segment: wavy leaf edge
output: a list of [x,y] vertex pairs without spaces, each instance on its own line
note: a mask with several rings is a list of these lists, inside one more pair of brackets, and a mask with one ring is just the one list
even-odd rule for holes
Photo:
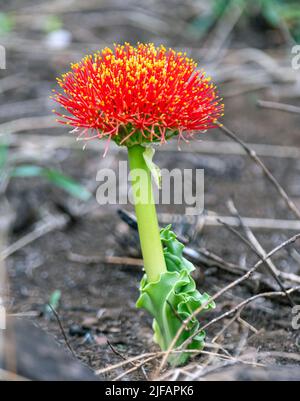
[[[176,234],[171,229],[170,225],[161,230],[161,236],[167,268],[167,272],[161,274],[158,281],[149,283],[145,274],[142,280],[140,287],[140,296],[136,304],[138,308],[142,308],[148,311],[153,318],[154,341],[160,346],[164,352],[168,349],[181,326],[200,306],[205,305],[202,312],[208,311],[214,308],[215,304],[207,293],[202,294],[197,290],[195,282],[190,273],[195,270],[194,265],[183,256],[184,245],[178,241]],[[196,334],[200,328],[200,324],[197,318],[193,317],[189,323],[187,328],[181,334],[175,346],[178,347],[189,338],[193,337],[187,348],[190,350],[197,350],[201,351],[205,345],[205,339],[206,335],[204,331]],[[173,366],[181,365],[187,362],[191,354],[186,352],[178,354],[171,354],[169,358],[169,363]]]

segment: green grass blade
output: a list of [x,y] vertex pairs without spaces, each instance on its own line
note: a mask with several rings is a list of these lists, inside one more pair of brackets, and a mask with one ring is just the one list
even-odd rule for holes
[[17,178],[22,178],[41,177],[47,179],[49,182],[62,189],[74,197],[83,201],[89,200],[92,196],[91,192],[89,191],[83,186],[71,178],[67,176],[56,170],[33,165],[20,165],[15,168],[10,176]]
[[6,143],[1,143],[0,141],[0,174],[1,174],[7,162],[8,156],[9,147],[8,146]]

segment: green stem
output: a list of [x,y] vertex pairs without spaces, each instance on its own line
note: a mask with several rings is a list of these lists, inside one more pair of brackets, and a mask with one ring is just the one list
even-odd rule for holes
[[143,156],[145,149],[142,145],[135,145],[128,148],[129,161],[131,172],[135,171],[137,173],[133,177],[132,185],[134,189],[135,203],[135,207],[141,246],[144,262],[144,267],[146,272],[147,278],[149,282],[154,282],[159,280],[161,274],[167,271],[162,246],[153,193],[151,178],[151,173],[148,168]]

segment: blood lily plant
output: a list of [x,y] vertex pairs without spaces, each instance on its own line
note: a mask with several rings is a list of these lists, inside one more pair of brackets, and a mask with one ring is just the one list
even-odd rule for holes
[[[203,305],[204,311],[215,307],[208,294],[199,294],[191,274],[195,267],[183,257],[183,246],[169,226],[161,230],[159,228],[153,193],[151,176],[158,175],[158,169],[152,161],[154,153],[153,144],[163,144],[171,138],[192,137],[197,131],[202,132],[215,127],[219,119],[223,114],[223,105],[211,80],[203,71],[197,70],[197,65],[184,54],[149,44],[140,44],[136,47],[127,44],[115,45],[113,49],[107,48],[93,55],[88,56],[78,63],[71,66],[71,71],[57,80],[61,90],[55,92],[54,99],[66,110],[66,114],[57,113],[59,117],[58,122],[74,127],[80,138],[88,140],[95,138],[107,140],[106,153],[110,142],[114,141],[117,145],[127,147],[135,199],[135,207],[145,271],[141,284],[137,307],[146,309],[153,317],[154,340],[166,351],[172,343],[183,321],[189,321],[188,326],[178,338],[176,345],[180,346],[185,340],[192,337],[189,348],[196,351],[204,348],[205,332],[195,335],[199,328],[199,322],[192,313]],[[171,364],[180,364],[188,359],[188,353],[183,353],[179,356],[170,356]]]

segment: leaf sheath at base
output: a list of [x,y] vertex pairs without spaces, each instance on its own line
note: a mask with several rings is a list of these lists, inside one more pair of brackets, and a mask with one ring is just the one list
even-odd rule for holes
[[[167,268],[167,272],[161,274],[159,281],[148,283],[146,274],[142,280],[140,290],[141,294],[137,302],[137,307],[146,309],[153,317],[154,341],[157,342],[163,351],[168,349],[181,326],[184,321],[189,318],[194,311],[209,301],[210,297],[208,294],[200,294],[193,279],[190,274],[195,268],[192,264],[183,257],[183,253],[184,245],[179,242],[169,226],[161,231],[161,236]],[[201,326],[196,318],[193,318],[180,336],[176,345],[178,347],[186,340],[195,334]],[[187,348],[190,350],[202,350],[205,344],[205,332],[202,332],[195,336]],[[191,354],[182,352],[181,354],[174,354],[169,357],[169,362],[174,366],[184,364],[188,359]],[[204,311],[215,308],[215,304],[211,302],[205,306]]]

